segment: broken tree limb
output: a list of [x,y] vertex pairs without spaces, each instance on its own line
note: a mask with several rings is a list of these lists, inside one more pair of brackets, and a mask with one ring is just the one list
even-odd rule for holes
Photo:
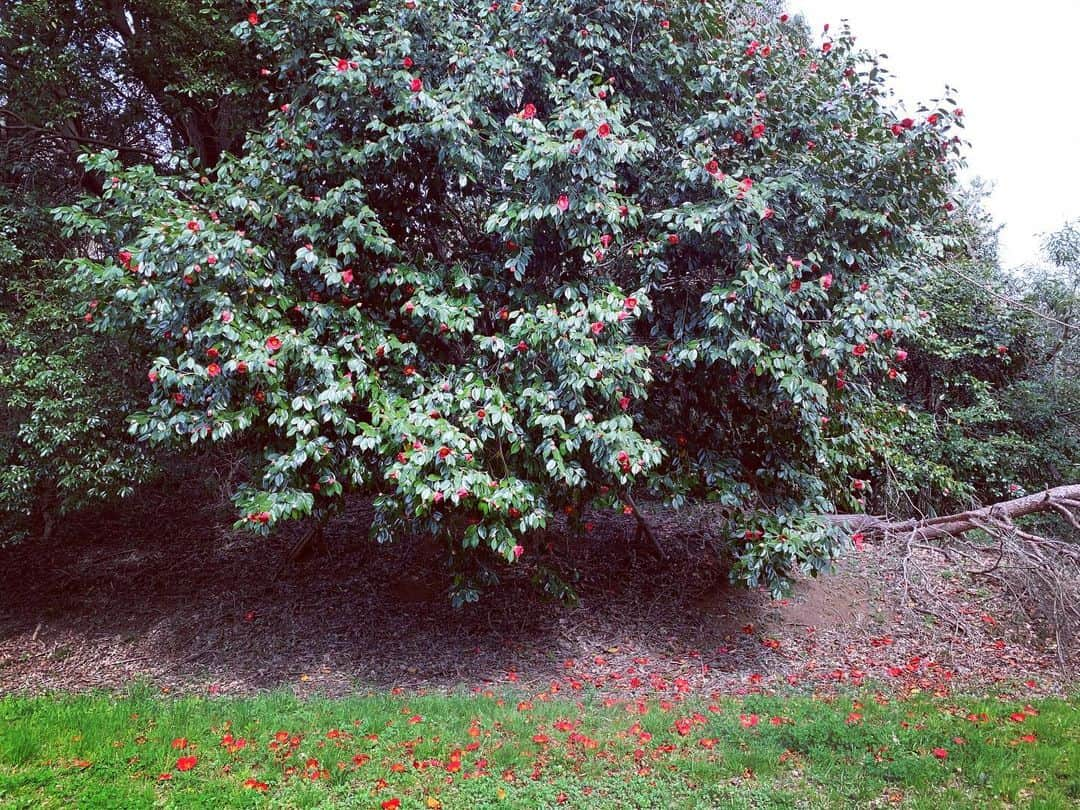
[[1038,493],[955,514],[918,519],[893,520],[880,516],[851,514],[829,515],[826,519],[853,532],[885,534],[899,534],[910,533],[921,540],[930,540],[961,535],[967,532],[985,528],[987,524],[1011,523],[1017,518],[1041,512],[1054,512],[1065,516],[1071,525],[1076,526],[1078,521],[1072,510],[1080,509],[1080,484],[1072,484],[1045,490]]
[[[963,574],[990,579],[1010,595],[1017,609],[1026,615],[1030,623],[1046,628],[1053,639],[1062,671],[1070,675],[1080,663],[1077,653],[1080,639],[1080,543],[1069,539],[1042,535],[1020,528],[1015,521],[1027,515],[1042,513],[1054,515],[1074,529],[1080,528],[1080,484],[1070,484],[964,512],[927,518],[893,519],[870,515],[829,515],[824,518],[852,534],[858,532],[881,536],[895,553],[903,587],[903,605],[916,612],[946,620],[934,607],[940,600],[934,577],[920,566],[915,551],[935,551],[951,560],[953,555],[964,559]],[[965,538],[966,533],[980,530],[995,542]]]

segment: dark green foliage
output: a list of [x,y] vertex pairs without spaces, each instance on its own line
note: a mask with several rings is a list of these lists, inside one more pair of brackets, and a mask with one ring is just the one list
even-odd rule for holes
[[141,393],[144,363],[138,345],[87,334],[83,322],[87,299],[76,289],[62,259],[96,246],[63,237],[49,210],[76,198],[80,192],[101,193],[104,178],[81,167],[77,157],[87,150],[113,147],[124,164],[163,160],[174,151],[190,149],[203,165],[213,165],[224,150],[238,149],[253,118],[250,103],[260,77],[236,77],[233,69],[245,51],[220,20],[240,12],[230,3],[104,2],[22,2],[0,4],[0,541],[32,530],[45,531],[62,512],[128,492],[149,474],[149,460],[128,436],[127,417]]

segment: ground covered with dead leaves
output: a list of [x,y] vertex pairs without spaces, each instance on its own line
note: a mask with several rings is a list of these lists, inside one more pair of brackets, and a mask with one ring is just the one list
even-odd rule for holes
[[800,582],[789,600],[728,587],[722,567],[704,542],[711,525],[707,511],[676,517],[653,511],[657,532],[672,559],[662,563],[634,544],[633,524],[621,515],[596,515],[594,533],[554,544],[558,563],[577,572],[578,603],[568,606],[545,600],[529,582],[530,565],[521,565],[477,604],[457,611],[445,595],[448,580],[428,549],[413,540],[377,547],[366,538],[371,507],[358,499],[327,530],[327,552],[279,570],[284,555],[303,529],[265,540],[231,532],[222,512],[162,497],[125,505],[110,516],[72,520],[48,542],[29,542],[0,549],[0,693],[118,688],[143,680],[171,692],[241,694],[285,686],[301,694],[337,695],[378,690],[480,690],[507,683],[569,695],[592,687],[604,694],[646,697],[826,689],[868,683],[899,692],[1062,693],[1074,688],[1069,662],[1009,598],[933,552],[923,552],[918,562],[933,573],[935,603],[913,608],[899,580],[898,550],[870,543],[843,560],[834,576]]

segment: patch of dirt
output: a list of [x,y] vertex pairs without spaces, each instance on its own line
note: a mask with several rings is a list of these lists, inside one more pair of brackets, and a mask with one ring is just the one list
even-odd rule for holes
[[50,540],[0,549],[0,692],[119,688],[135,679],[147,679],[167,690],[236,694],[283,686],[301,693],[339,694],[392,688],[484,690],[512,682],[534,690],[568,693],[591,686],[613,695],[738,693],[785,688],[821,689],[873,680],[901,690],[1044,693],[1068,690],[1070,681],[1053,649],[1007,608],[1006,597],[956,571],[930,551],[918,561],[939,583],[937,617],[906,611],[897,578],[896,549],[872,546],[845,558],[834,575],[799,582],[790,600],[728,587],[722,567],[706,546],[701,512],[691,519],[654,515],[656,533],[672,557],[663,564],[634,544],[634,524],[622,515],[597,515],[592,535],[557,539],[559,564],[578,570],[578,604],[568,607],[543,599],[529,581],[542,552],[532,552],[477,604],[457,611],[448,603],[445,574],[416,540],[378,547],[366,540],[371,505],[357,498],[325,531],[328,554],[303,560],[273,578],[303,527],[263,540],[233,533],[211,508],[192,507],[193,498],[161,494],[108,514],[71,520]]

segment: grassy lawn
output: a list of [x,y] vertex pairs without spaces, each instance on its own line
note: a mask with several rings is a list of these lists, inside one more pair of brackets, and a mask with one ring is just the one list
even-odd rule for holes
[[892,806],[934,808],[1020,806],[1066,808],[1080,805],[1080,702],[1076,700],[913,699],[886,702],[869,691],[833,699],[800,696],[647,703],[484,696],[380,696],[304,701],[279,693],[249,699],[164,697],[144,687],[122,696],[96,695],[0,699],[0,807],[348,807],[373,808],[694,807],[817,807]]

